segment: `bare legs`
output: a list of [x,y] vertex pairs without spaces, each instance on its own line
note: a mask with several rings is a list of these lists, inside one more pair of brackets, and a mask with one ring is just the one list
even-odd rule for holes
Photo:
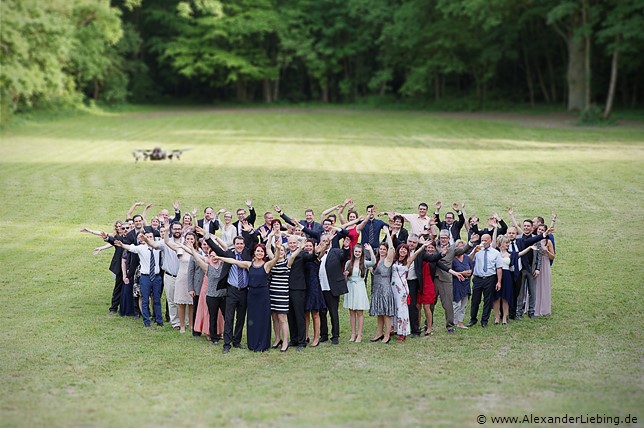
[[286,351],[288,348],[288,342],[287,338],[289,333],[287,314],[278,313],[277,316],[279,323],[280,332],[280,336],[282,339],[282,344],[281,351]]
[[350,342],[355,342],[356,338],[356,311],[354,310],[349,309],[350,322],[351,332]]
[[509,308],[509,304],[507,300],[500,298],[493,302],[493,307],[495,318],[495,324],[499,324],[500,319],[500,313],[499,313],[501,305],[503,310],[503,317],[502,322],[504,325],[507,324],[507,319]]
[[191,331],[192,329],[193,309],[193,305],[179,304],[177,306],[177,312],[180,324],[180,332],[185,333],[186,306],[188,306],[188,327]]
[[275,342],[273,343],[273,347],[276,348],[287,338],[287,336],[281,337],[280,320],[279,322],[278,314],[273,312],[272,311],[271,316],[274,334],[275,336]]
[[[423,304],[422,307],[424,311],[427,323],[427,329],[425,333],[425,337],[426,336],[433,334],[433,330],[432,326],[433,322],[433,315],[429,304]],[[419,325],[421,325],[420,323],[420,319],[422,316],[419,310]]]

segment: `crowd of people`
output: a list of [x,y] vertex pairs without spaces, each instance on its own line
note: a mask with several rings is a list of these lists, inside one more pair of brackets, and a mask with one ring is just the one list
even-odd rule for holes
[[[195,337],[204,336],[215,345],[222,341],[224,354],[236,348],[262,352],[273,348],[285,352],[292,346],[299,351],[327,341],[338,345],[340,337],[339,309],[341,297],[349,316],[350,342],[363,342],[365,312],[377,319],[377,328],[368,341],[389,343],[394,336],[399,343],[410,337],[428,336],[434,333],[434,308],[440,298],[448,334],[477,325],[486,328],[492,315],[495,325],[505,326],[511,321],[551,314],[551,266],[555,256],[554,227],[557,215],[553,212],[550,226],[539,216],[517,223],[512,208],[508,208],[510,227],[495,211],[484,225],[476,215],[466,219],[465,204],[454,203],[441,220],[442,202],[435,202],[433,215],[425,202],[418,205],[418,212],[410,214],[380,210],[369,204],[364,214],[359,213],[350,198],[323,211],[319,223],[312,209],[306,209],[302,221],[286,214],[278,204],[263,214],[263,223],[256,227],[257,214],[249,198],[234,214],[224,209],[204,208],[202,219],[197,219],[197,209],[182,216],[178,200],[173,204],[174,218],[166,208],[146,221],[151,204],[135,203],[126,214],[126,221],[115,221],[113,234],[82,227],[81,231],[98,235],[107,243],[95,249],[94,254],[114,247],[110,268],[115,280],[109,312],[142,319],[144,327],[164,326],[162,296],[165,292],[165,321],[181,334],[190,330]],[[247,343],[241,344],[245,325]],[[143,205],[142,214],[133,213]]]

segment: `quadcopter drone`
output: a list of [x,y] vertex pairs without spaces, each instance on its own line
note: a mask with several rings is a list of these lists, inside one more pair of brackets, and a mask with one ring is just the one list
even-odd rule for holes
[[135,149],[132,153],[135,159],[135,163],[142,159],[147,160],[155,161],[168,159],[171,160],[175,158],[179,160],[184,151],[190,150],[188,149],[176,149],[169,151],[164,150],[160,147],[156,147],[153,149]]

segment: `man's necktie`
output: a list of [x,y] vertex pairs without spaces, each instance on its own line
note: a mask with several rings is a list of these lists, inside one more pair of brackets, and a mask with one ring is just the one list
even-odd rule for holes
[[[243,288],[244,284],[244,269],[240,267],[237,267],[237,271],[238,273],[237,277],[238,283],[238,287],[239,289]],[[243,261],[242,260],[241,254],[237,253],[235,258],[239,261]]]
[[487,273],[488,265],[488,261],[487,257],[488,253],[488,248],[485,248],[484,251],[484,266],[483,264],[484,273]]
[[149,248],[150,254],[150,270],[149,277],[150,281],[154,281],[155,277],[155,262],[154,253],[153,249]]
[[368,225],[370,226],[369,233],[369,243],[371,244],[374,240],[374,228],[373,221]]

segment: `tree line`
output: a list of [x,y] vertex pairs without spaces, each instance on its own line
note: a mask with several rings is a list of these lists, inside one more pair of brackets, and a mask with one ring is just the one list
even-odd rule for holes
[[47,0],[4,0],[0,3],[2,22],[0,41],[0,92],[3,116],[49,103],[95,101],[108,103],[143,102],[182,98],[196,101],[349,103],[370,99],[426,105],[461,100],[466,108],[482,108],[493,101],[560,104],[570,110],[584,111],[594,104],[601,105],[607,118],[615,103],[626,107],[642,105],[644,74],[644,0],[138,0]]

